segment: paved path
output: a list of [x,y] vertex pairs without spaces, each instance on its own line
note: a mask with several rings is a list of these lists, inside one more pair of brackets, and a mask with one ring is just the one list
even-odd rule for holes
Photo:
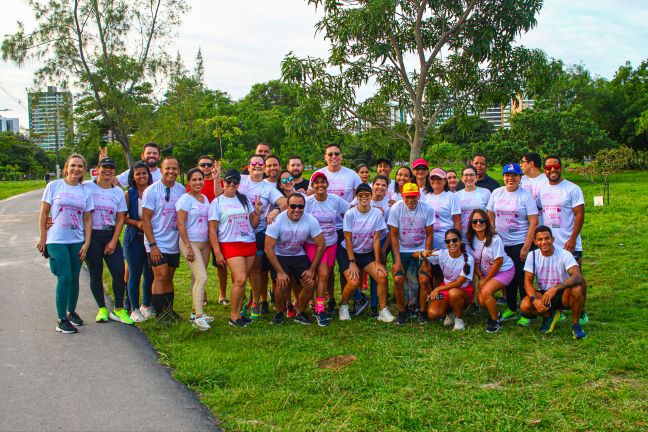
[[192,392],[171,377],[168,369],[158,363],[157,354],[143,334],[136,328],[117,323],[96,324],[93,319],[97,309],[89,289],[87,276],[82,269],[78,313],[87,322],[76,335],[65,335],[55,332],[56,316],[54,297],[55,278],[49,271],[48,263],[35,248],[37,241],[37,213],[42,191],[35,191],[0,202],[0,431],[30,430],[89,431],[93,430],[136,431],[219,431],[214,420]]

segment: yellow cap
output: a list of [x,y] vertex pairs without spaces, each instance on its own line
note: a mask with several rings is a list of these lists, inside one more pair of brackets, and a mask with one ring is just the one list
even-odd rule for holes
[[411,196],[418,196],[420,192],[418,187],[417,184],[413,183],[407,183],[403,185],[403,189],[401,193],[402,197]]

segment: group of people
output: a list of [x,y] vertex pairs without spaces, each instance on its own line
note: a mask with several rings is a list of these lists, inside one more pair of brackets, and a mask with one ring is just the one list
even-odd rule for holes
[[[328,326],[337,310],[339,321],[351,320],[369,308],[369,315],[381,321],[403,325],[412,319],[422,325],[437,319],[459,331],[465,328],[464,314],[482,307],[488,312],[487,332],[497,333],[505,320],[527,327],[535,316],[543,317],[540,332],[551,333],[567,308],[572,310],[572,333],[577,340],[587,336],[582,327],[588,319],[584,309],[586,285],[580,270],[583,249],[580,234],[584,219],[584,199],[580,187],[563,178],[560,157],[526,153],[520,162],[503,166],[503,187],[487,174],[487,157],[479,154],[459,172],[433,168],[423,158],[398,168],[392,180],[392,162],[385,158],[378,159],[373,180],[368,165],[361,164],[356,171],[343,166],[340,145],[327,144],[324,155],[326,166],[304,180],[302,158],[292,155],[284,168],[267,144],[259,144],[242,173],[233,168],[222,174],[220,163],[209,156],[200,156],[197,166],[186,172],[186,187],[177,182],[181,167],[173,156],[165,157],[159,169],[160,149],[152,143],[145,146],[141,160],[117,177],[113,159],[101,154],[97,180],[83,182],[87,162],[79,155],[70,155],[65,166],[65,178],[48,183],[41,202],[39,250],[50,258],[50,268],[57,278],[56,302],[58,317],[57,331],[74,334],[83,321],[76,312],[81,262],[85,259],[90,275],[90,287],[98,307],[96,322],[115,320],[129,325],[155,316],[164,321],[181,320],[174,310],[174,274],[183,256],[191,272],[192,324],[200,330],[208,330],[213,319],[204,312],[210,260],[218,269],[219,303],[230,308],[229,325],[246,328],[253,320],[270,313],[270,303],[274,303],[273,325],[283,324],[287,318],[304,325]],[[102,281],[104,261],[110,270],[115,301],[113,311],[107,312]],[[392,277],[396,316],[389,309],[389,282]],[[336,295],[334,267],[338,264],[340,293]],[[119,241],[123,226],[127,225],[122,247]],[[229,300],[227,296],[228,278],[231,282]],[[370,298],[362,292],[366,283]],[[391,254],[391,273],[386,267]],[[501,313],[498,302],[507,304]],[[246,297],[247,281],[251,289]]]

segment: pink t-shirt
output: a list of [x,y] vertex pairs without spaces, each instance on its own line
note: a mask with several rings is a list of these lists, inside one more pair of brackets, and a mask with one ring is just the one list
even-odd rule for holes
[[80,243],[84,242],[84,236],[83,213],[92,211],[94,208],[94,203],[92,195],[89,188],[82,184],[78,184],[75,186],[68,185],[62,178],[48,183],[43,194],[42,201],[51,205],[50,214],[54,225],[47,230],[47,244],[65,244]]
[[525,243],[528,227],[529,227],[528,216],[537,215],[538,211],[535,201],[529,192],[519,187],[514,192],[508,192],[505,187],[500,187],[492,192],[491,196],[487,205],[487,210],[495,214],[495,229],[503,241],[505,246],[509,246],[521,244]]
[[254,211],[254,207],[249,199],[247,208],[241,203],[237,197],[227,197],[221,194],[210,204],[208,218],[211,221],[218,221],[218,240],[223,243],[236,242],[241,242],[250,243],[255,241],[254,231],[249,220],[250,214]]
[[406,253],[420,251],[424,248],[426,237],[426,227],[434,225],[435,219],[434,209],[429,205],[423,201],[419,201],[417,206],[414,210],[410,210],[406,205],[404,201],[399,201],[392,206],[389,216],[388,226],[398,228],[400,252]]
[[[375,232],[383,232],[386,228],[385,220],[381,211],[375,208],[371,207],[369,212],[365,213],[360,212],[356,206],[345,213],[343,231],[352,233],[352,245],[354,253],[369,253],[373,251],[373,241]],[[346,239],[342,243],[343,248],[347,249]]]

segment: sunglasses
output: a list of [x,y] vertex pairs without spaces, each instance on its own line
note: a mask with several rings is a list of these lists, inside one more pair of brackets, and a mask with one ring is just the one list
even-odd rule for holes
[[457,243],[461,240],[460,239],[455,237],[456,238],[446,239],[444,240],[446,245]]
[[486,223],[486,219],[480,218],[482,219],[473,219],[471,220],[471,224],[475,225],[479,223],[480,224],[484,224]]
[[250,162],[250,166],[264,166],[264,161],[259,161],[261,162]]
[[211,167],[209,168],[213,167],[214,164],[212,163],[200,163],[199,166],[202,167]]
[[225,183],[229,185],[233,184],[234,185],[238,185],[240,184],[240,180],[236,178],[227,178],[229,179],[225,179]]
[[552,169],[557,170],[558,170],[562,167],[561,166],[560,164],[554,164],[552,165],[545,165],[544,169],[547,171],[551,171]]
[[289,204],[290,209],[294,210],[297,209],[303,210],[305,207],[305,205],[303,204]]
[[294,177],[293,176],[289,176],[289,177],[281,179],[281,183],[285,184],[289,182],[293,182],[294,181]]
[[330,157],[336,157],[341,155],[341,153],[339,152],[331,152],[327,153],[327,156]]
[[165,201],[168,202],[169,202],[170,198],[170,188],[166,187],[168,188],[165,188]]

